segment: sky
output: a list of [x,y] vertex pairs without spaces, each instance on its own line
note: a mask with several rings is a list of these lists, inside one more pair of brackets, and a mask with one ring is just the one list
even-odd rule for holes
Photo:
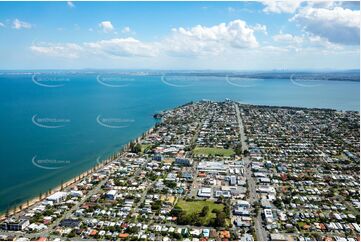
[[111,69],[234,70],[269,70],[322,69],[338,70],[343,69],[358,69],[360,64],[360,9],[359,2],[312,2],[286,1],[248,2],[243,2],[0,2],[0,69],[82,69],[86,68]]

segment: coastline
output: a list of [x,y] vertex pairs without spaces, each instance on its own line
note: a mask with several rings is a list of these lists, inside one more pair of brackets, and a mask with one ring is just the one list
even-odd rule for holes
[[[91,167],[85,171],[68,180],[62,184],[60,184],[51,189],[47,195],[43,194],[41,198],[39,196],[35,196],[24,202],[16,205],[10,208],[9,209],[9,216],[14,216],[22,212],[40,202],[44,200],[49,196],[59,191],[67,189],[73,185],[77,182],[91,174],[96,170],[100,169],[109,163],[119,158],[129,147],[132,142],[138,142],[143,136],[148,134],[152,132],[154,128],[154,125],[151,127],[136,138],[130,141],[124,145],[120,147],[116,152],[115,150],[114,158],[105,159]],[[0,213],[0,221],[4,221],[6,218],[6,211]]]
[[[153,124],[150,128],[119,148],[114,151],[113,155],[108,155],[115,158],[112,158],[105,159],[77,175],[69,179],[62,184],[59,184],[50,190],[48,194],[43,193],[41,198],[37,195],[23,202],[13,206],[9,208],[9,216],[14,216],[18,214],[40,202],[44,200],[49,196],[56,192],[61,191],[67,189],[73,185],[80,180],[88,176],[93,172],[103,167],[109,163],[119,158],[129,147],[132,142],[139,142],[143,136],[148,134],[152,132],[156,124]],[[330,108],[304,107],[300,106],[280,105],[251,104],[245,103],[239,101],[235,102],[245,105],[273,108],[299,109],[322,110],[335,111],[339,111],[341,110]],[[0,221],[6,220],[6,211],[2,211],[0,214]],[[156,119],[160,119],[155,115],[159,115],[169,109],[165,109],[158,113],[154,113],[153,118]],[[349,110],[346,112],[360,112],[353,110]],[[179,107],[184,105],[180,105],[173,108]]]

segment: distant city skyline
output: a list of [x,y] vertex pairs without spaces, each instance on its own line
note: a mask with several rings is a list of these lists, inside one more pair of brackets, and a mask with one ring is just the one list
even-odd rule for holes
[[322,69],[335,70],[359,68],[360,18],[359,2],[306,2],[290,1],[276,2],[271,2],[0,2],[0,69],[118,69],[199,70],[203,69],[216,70],[273,70]]

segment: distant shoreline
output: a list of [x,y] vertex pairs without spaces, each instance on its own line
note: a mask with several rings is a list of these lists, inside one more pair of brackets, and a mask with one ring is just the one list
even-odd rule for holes
[[170,70],[166,71],[154,70],[146,70],[142,71],[130,70],[129,71],[123,70],[94,70],[90,69],[76,70],[62,70],[0,70],[0,75],[23,75],[46,74],[57,74],[61,73],[66,74],[100,74],[104,73],[109,74],[127,75],[136,76],[180,76],[213,77],[239,78],[258,79],[268,80],[279,79],[287,79],[294,78],[301,81],[343,81],[360,82],[360,70],[320,71],[294,71],[290,70],[282,71],[210,71],[174,71]]

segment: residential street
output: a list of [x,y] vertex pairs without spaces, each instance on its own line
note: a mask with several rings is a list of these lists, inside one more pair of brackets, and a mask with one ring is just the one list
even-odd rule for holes
[[[259,202],[260,200],[256,191],[256,182],[252,174],[251,168],[250,164],[251,162],[248,156],[244,156],[243,161],[245,162],[244,166],[245,166],[244,174],[247,180],[248,187],[249,193],[249,200],[250,204],[254,204],[255,202]],[[262,225],[262,218],[261,213],[259,210],[257,216],[254,220],[255,230],[257,238],[255,239],[263,241],[267,240],[268,236],[267,232],[266,231]],[[240,112],[238,105],[236,105],[237,121],[238,119],[239,125],[240,135],[242,147],[242,151],[248,150],[248,146],[246,140],[243,124],[241,117]]]

